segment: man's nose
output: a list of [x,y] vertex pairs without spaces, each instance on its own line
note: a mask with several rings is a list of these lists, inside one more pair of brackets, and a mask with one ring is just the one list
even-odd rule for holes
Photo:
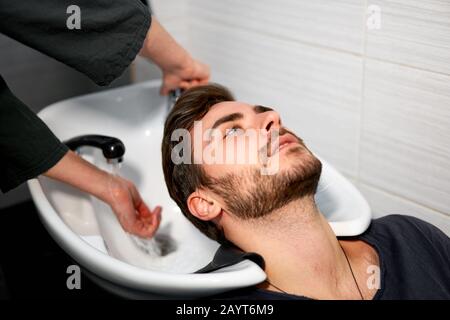
[[279,130],[281,125],[281,122],[280,117],[278,113],[274,111],[268,111],[261,114],[262,119],[261,128],[262,129],[266,131],[268,133],[272,130],[276,129]]

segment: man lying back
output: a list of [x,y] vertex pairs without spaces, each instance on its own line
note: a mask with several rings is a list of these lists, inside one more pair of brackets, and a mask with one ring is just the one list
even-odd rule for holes
[[317,206],[314,197],[321,172],[321,163],[305,145],[300,138],[283,126],[279,114],[272,108],[235,101],[231,93],[224,87],[212,84],[188,90],[179,98],[166,120],[162,148],[163,171],[169,192],[184,214],[202,233],[220,243],[230,242],[244,251],[259,253],[264,259],[267,279],[259,285],[229,292],[217,297],[224,298],[281,299],[450,299],[450,239],[436,227],[413,217],[393,215],[373,220],[369,228],[361,236],[337,238]]

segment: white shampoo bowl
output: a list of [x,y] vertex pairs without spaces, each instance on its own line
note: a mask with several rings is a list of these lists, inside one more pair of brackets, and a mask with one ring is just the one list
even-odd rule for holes
[[[202,234],[187,220],[169,196],[163,178],[160,147],[164,122],[167,111],[167,99],[158,95],[160,80],[143,83],[70,99],[56,103],[42,110],[39,115],[62,141],[79,135],[90,134],[100,134],[116,137],[122,140],[127,148],[120,174],[134,182],[149,206],[161,205],[163,209],[163,218],[156,238],[168,245],[165,254],[145,253],[128,234],[123,231],[108,206],[75,189],[61,183],[42,177],[28,181],[33,200],[37,207],[41,220],[53,238],[100,285],[120,295],[135,298],[192,298],[206,296],[262,282],[266,276],[263,270],[256,264],[248,260],[207,274],[193,274],[211,261],[219,245]],[[371,213],[367,202],[353,185],[322,158],[323,171],[316,198],[319,207],[338,236],[352,236],[364,232],[370,223]],[[88,160],[106,169],[101,153],[89,148],[83,148],[80,153]]]

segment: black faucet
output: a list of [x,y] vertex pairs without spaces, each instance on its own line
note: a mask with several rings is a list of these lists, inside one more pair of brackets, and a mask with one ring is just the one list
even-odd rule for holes
[[108,136],[100,135],[82,135],[70,139],[64,142],[71,150],[75,151],[79,148],[83,146],[89,146],[96,147],[101,149],[105,158],[107,159],[108,163],[121,162],[123,161],[123,156],[125,152],[125,147],[122,141],[117,138]]

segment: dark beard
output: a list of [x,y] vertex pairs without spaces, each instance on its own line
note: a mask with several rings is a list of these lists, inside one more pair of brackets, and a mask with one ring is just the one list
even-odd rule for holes
[[293,157],[298,155],[298,161],[290,168],[282,171],[274,175],[262,175],[259,168],[249,168],[238,174],[229,174],[221,178],[209,179],[207,187],[223,199],[228,211],[239,218],[246,220],[264,217],[274,211],[283,207],[292,201],[303,197],[313,195],[316,191],[321,172],[322,164],[304,145],[300,139],[301,146],[295,147],[286,151]]

